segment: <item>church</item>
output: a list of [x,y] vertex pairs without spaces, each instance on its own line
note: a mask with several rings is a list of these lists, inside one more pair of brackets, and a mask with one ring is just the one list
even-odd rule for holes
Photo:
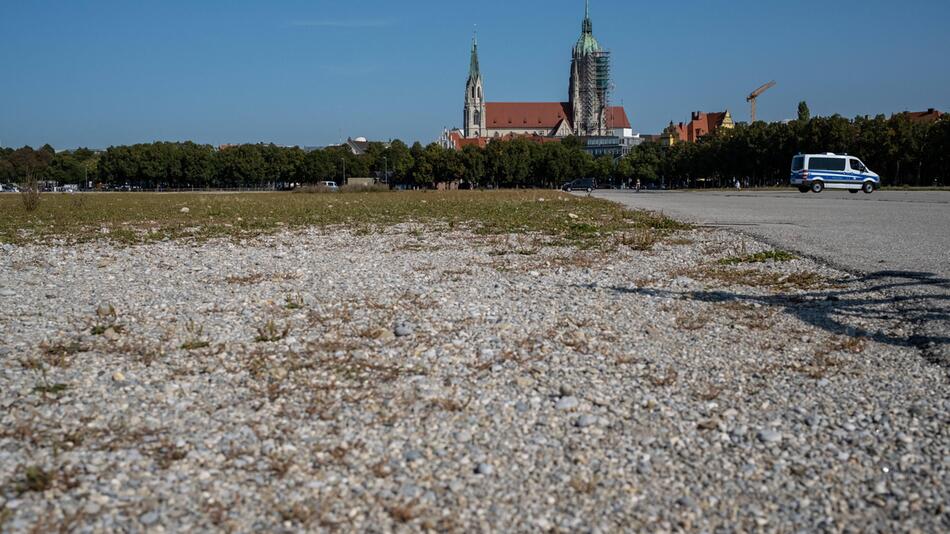
[[631,135],[631,126],[623,106],[609,106],[610,86],[610,53],[602,48],[594,36],[589,4],[587,0],[581,34],[573,48],[567,102],[486,102],[484,82],[480,71],[477,39],[472,40],[469,74],[466,86],[462,135],[465,140],[477,140],[481,144],[491,139],[518,136],[550,138],[563,138],[568,136],[595,137],[605,136],[624,137]]

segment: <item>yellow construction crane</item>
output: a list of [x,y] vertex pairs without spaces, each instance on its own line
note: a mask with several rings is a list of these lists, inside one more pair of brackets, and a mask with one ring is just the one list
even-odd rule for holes
[[756,106],[757,98],[763,93],[770,89],[776,85],[776,81],[771,81],[752,92],[747,98],[747,102],[751,102],[751,123],[756,123]]

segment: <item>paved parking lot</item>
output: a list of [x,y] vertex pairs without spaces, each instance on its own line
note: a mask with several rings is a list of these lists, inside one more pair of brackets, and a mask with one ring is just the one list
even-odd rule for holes
[[927,357],[940,362],[947,368],[950,360],[950,191],[880,191],[870,195],[828,191],[819,195],[786,191],[714,192],[690,191],[657,192],[599,191],[594,195],[637,208],[661,211],[671,216],[704,225],[731,228],[768,242],[777,247],[796,252],[863,275],[879,284],[903,310],[906,321],[914,324],[917,334],[909,341],[922,349]]

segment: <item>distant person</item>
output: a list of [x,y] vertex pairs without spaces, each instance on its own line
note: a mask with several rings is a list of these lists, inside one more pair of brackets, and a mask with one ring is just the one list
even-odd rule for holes
[[641,180],[639,179],[637,179],[636,184],[636,192],[640,192],[641,190]]
[[737,192],[740,191],[741,191],[741,183],[739,179],[737,178],[735,179],[734,180],[734,185]]

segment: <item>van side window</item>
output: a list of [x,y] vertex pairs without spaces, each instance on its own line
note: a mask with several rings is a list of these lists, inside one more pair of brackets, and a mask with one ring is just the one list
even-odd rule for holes
[[850,166],[852,170],[860,172],[864,172],[865,168],[863,164],[858,160],[854,158],[850,159]]
[[843,158],[817,157],[813,157],[809,159],[809,169],[814,170],[837,171],[845,171],[845,164],[846,160]]
[[793,172],[801,171],[804,166],[804,156],[798,156],[793,158],[792,167]]

